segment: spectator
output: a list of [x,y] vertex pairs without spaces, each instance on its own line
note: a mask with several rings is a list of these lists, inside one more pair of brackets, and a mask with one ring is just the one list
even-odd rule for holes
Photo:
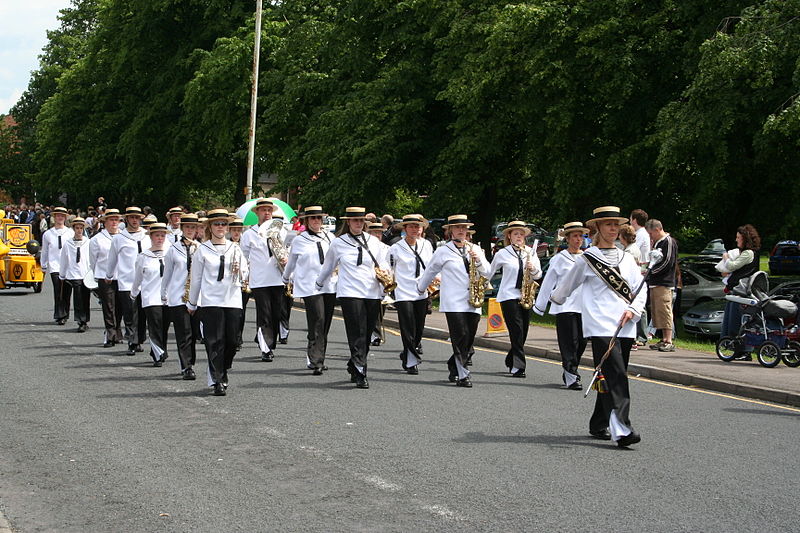
[[647,263],[651,247],[650,244],[650,238],[646,229],[645,226],[649,218],[648,214],[642,209],[634,209],[630,215],[630,222],[636,234],[636,243],[640,250],[640,264]]
[[365,218],[366,222],[371,223],[373,223],[377,221],[377,216],[373,213],[370,212],[365,215]]
[[654,328],[662,330],[662,340],[650,346],[651,349],[663,352],[675,352],[673,341],[673,296],[676,283],[675,275],[678,251],[676,242],[663,228],[661,222],[655,219],[650,219],[645,223],[645,228],[653,243],[653,249],[659,249],[663,254],[662,259],[652,267],[648,280],[649,294]]
[[632,226],[628,224],[625,224],[620,227],[619,238],[623,246],[624,251],[632,256],[636,260],[637,264],[641,264],[641,250],[636,241],[636,232]]
[[[727,252],[723,254],[723,258],[729,271],[723,275],[729,275],[724,292],[729,293],[738,285],[739,281],[751,275],[759,270],[760,256],[759,252],[761,241],[757,231],[750,223],[737,228],[736,239],[736,245],[740,252],[739,256],[734,259],[730,258]],[[741,324],[741,308],[739,304],[728,301],[725,308],[721,332],[721,337],[737,335]],[[753,358],[750,353],[737,355],[737,359],[749,360]]]

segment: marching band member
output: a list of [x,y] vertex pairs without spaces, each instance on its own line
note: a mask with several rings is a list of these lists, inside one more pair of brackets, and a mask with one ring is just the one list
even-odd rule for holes
[[64,226],[69,212],[63,207],[57,207],[52,210],[54,226],[46,231],[42,236],[41,256],[40,260],[42,271],[49,274],[53,285],[54,309],[54,319],[57,325],[64,325],[69,315],[71,285],[62,283],[59,276],[60,266],[60,253],[66,240],[72,239],[74,234],[72,229]]
[[352,381],[356,383],[357,388],[368,389],[369,385],[367,378],[367,358],[371,335],[377,319],[380,302],[383,296],[383,287],[376,276],[378,268],[382,276],[388,276],[388,264],[379,262],[377,257],[380,253],[379,240],[364,233],[366,211],[363,207],[347,207],[345,216],[341,217],[344,222],[341,233],[332,243],[326,255],[324,263],[316,281],[316,290],[320,292],[324,290],[335,268],[339,266],[339,275],[337,283],[337,292],[345,322],[345,327],[351,356],[347,366]]
[[[236,350],[240,351],[243,344],[243,332],[245,321],[246,306],[250,298],[250,292],[248,287],[243,282],[242,291],[242,316],[241,316],[239,333],[237,339],[237,346]],[[229,236],[231,241],[241,248],[241,241],[244,230],[243,220],[240,218],[233,218],[229,224]]]
[[228,371],[231,367],[236,351],[236,344],[241,316],[241,283],[248,275],[248,262],[244,259],[241,249],[225,237],[230,217],[226,209],[214,209],[207,213],[208,222],[211,226],[212,238],[199,246],[192,259],[191,279],[189,300],[187,307],[190,313],[198,312],[198,301],[202,298],[202,304],[199,308],[200,319],[202,323],[208,360],[208,385],[213,388],[213,394],[217,396],[225,396],[228,384]]
[[183,214],[183,208],[179,207],[174,207],[167,210],[166,216],[169,234],[167,239],[173,243],[178,243],[182,234],[181,218]]
[[121,220],[121,215],[118,209],[108,208],[101,217],[104,228],[91,238],[89,249],[91,267],[98,285],[97,290],[100,300],[104,323],[104,342],[103,347],[113,347],[124,338],[120,329],[121,321],[121,308],[118,301],[117,286],[117,281],[107,281],[108,256],[113,238],[119,231],[118,227]]
[[439,311],[445,313],[454,354],[448,359],[449,379],[461,387],[473,387],[467,367],[481,315],[481,309],[473,307],[469,302],[470,286],[470,278],[469,274],[471,261],[475,261],[478,272],[487,278],[488,266],[483,251],[477,246],[466,243],[468,228],[473,225],[465,215],[451,215],[443,227],[448,229],[451,239],[446,245],[437,248],[425,272],[417,283],[418,294],[425,294],[429,286],[437,274],[441,273],[440,302]]
[[[282,274],[267,234],[271,224],[274,205],[268,199],[259,199],[252,209],[258,217],[259,223],[243,234],[241,248],[251,267],[249,285],[256,303],[257,338],[261,352],[261,360],[267,362],[273,361],[280,325],[282,303],[285,289],[282,279]],[[285,237],[285,229],[280,229],[278,237],[282,242]]]
[[78,325],[77,331],[81,333],[87,331],[90,317],[90,290],[84,285],[83,281],[89,269],[90,258],[89,247],[89,240],[84,238],[83,232],[86,226],[85,220],[80,217],[74,217],[70,224],[74,234],[72,239],[64,241],[60,254],[59,265],[60,263],[59,276],[62,283],[71,286],[73,294],[73,316]]
[[196,250],[199,243],[194,240],[200,227],[196,214],[182,214],[181,219],[181,236],[178,242],[173,242],[164,259],[165,266],[164,275],[162,279],[162,299],[166,300],[169,313],[169,320],[173,323],[181,371],[184,380],[193,380],[197,378],[193,367],[196,362],[196,354],[194,328],[192,323],[194,319],[187,310],[186,303],[188,299],[187,288],[187,282],[192,266],[192,256]]
[[[294,297],[289,295],[287,290],[284,290],[281,300],[281,312],[280,314],[278,342],[281,344],[287,344],[290,331],[290,319],[291,311],[294,301]],[[284,221],[284,225],[281,234],[281,238],[287,251],[287,258],[291,241],[294,237],[294,233],[289,233],[285,228],[285,221],[284,217],[280,214],[273,213],[273,220],[279,219]]]
[[142,220],[141,225],[145,232],[147,232],[147,231],[152,224],[158,222],[157,218],[154,214],[150,213],[151,214],[146,215],[144,219]]
[[[380,243],[379,252],[376,256],[378,262],[388,262],[389,247],[383,241],[383,236],[384,228],[382,222],[368,222],[366,228],[368,235],[376,238]],[[387,303],[384,297],[379,308],[378,317],[375,326],[375,328],[371,334],[371,346],[380,346],[385,341],[383,333],[383,320]]]
[[491,279],[495,272],[502,269],[502,277],[496,299],[500,303],[504,319],[508,330],[511,347],[505,359],[505,365],[513,377],[525,378],[526,363],[524,347],[528,334],[530,322],[530,307],[524,308],[521,301],[525,269],[533,281],[541,278],[541,265],[535,249],[525,244],[526,238],[531,232],[524,221],[511,221],[503,231],[506,245],[494,255],[487,278]]
[[647,295],[643,290],[632,300],[633,294],[643,280],[640,267],[632,257],[615,246],[620,224],[626,223],[627,219],[620,216],[619,208],[612,206],[596,208],[587,225],[597,232],[594,245],[585,251],[550,297],[551,301],[563,305],[574,291],[581,287],[581,313],[584,333],[591,341],[595,366],[599,364],[603,356],[609,349],[611,340],[618,325],[623,324],[619,335],[601,369],[607,391],[603,390],[598,392],[593,414],[590,420],[590,435],[595,438],[616,441],[619,448],[640,442],[640,435],[632,429],[629,417],[630,399],[627,371],[630,352],[635,336],[635,325],[644,307]]
[[401,353],[402,368],[410,374],[419,374],[418,366],[422,359],[420,348],[427,312],[428,299],[427,294],[420,294],[417,288],[417,283],[431,261],[434,252],[431,243],[422,236],[429,223],[420,214],[410,214],[403,217],[401,224],[405,232],[405,237],[391,246],[389,251],[390,263],[394,270],[394,276],[397,286],[394,292],[394,297],[403,349]]
[[169,320],[166,295],[162,293],[162,284],[165,272],[165,254],[164,250],[165,242],[168,231],[166,224],[155,222],[149,225],[147,232],[151,247],[138,255],[134,268],[134,277],[131,288],[130,296],[132,300],[140,299],[142,308],[147,318],[147,324],[151,348],[150,354],[153,359],[155,367],[160,367],[168,357],[167,350],[167,340]]
[[336,281],[332,278],[327,279],[320,290],[315,284],[324,263],[326,255],[331,245],[331,236],[323,227],[323,217],[327,216],[321,206],[310,206],[298,215],[307,229],[293,239],[288,262],[283,274],[283,282],[287,284],[293,281],[293,295],[304,299],[308,330],[307,359],[307,367],[313,371],[313,375],[321,375],[326,370],[325,361],[327,338],[331,325],[336,297]]
[[127,355],[133,355],[137,352],[142,352],[141,345],[146,336],[146,319],[141,304],[141,297],[131,300],[130,295],[134,277],[134,267],[138,254],[150,247],[150,241],[141,227],[141,223],[144,215],[139,207],[132,206],[127,208],[124,215],[126,228],[113,237],[111,247],[109,251],[106,278],[108,282],[116,279],[121,313],[125,326],[125,336],[128,341],[128,348]]
[[[578,371],[580,360],[587,343],[583,332],[581,316],[581,287],[577,287],[562,305],[551,301],[549,313],[556,317],[556,327],[558,343],[562,361],[562,379],[566,388],[573,390],[582,390],[581,379]],[[568,247],[551,258],[547,273],[542,283],[533,311],[540,315],[544,314],[552,293],[564,279],[582,253],[583,235],[590,231],[579,221],[564,224],[563,231]]]

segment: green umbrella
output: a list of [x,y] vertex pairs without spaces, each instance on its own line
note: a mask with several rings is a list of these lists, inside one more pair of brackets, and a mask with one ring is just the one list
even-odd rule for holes
[[[242,219],[245,226],[257,225],[258,221],[256,214],[252,210],[259,199],[257,198],[246,202],[237,208],[236,212],[236,216]],[[279,214],[283,215],[285,222],[290,222],[292,218],[296,216],[294,209],[285,202],[276,198],[266,198],[273,203],[275,207],[273,211],[273,215]]]

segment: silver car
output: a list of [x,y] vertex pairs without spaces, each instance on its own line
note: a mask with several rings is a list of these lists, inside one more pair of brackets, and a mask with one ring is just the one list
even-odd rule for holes
[[725,300],[716,299],[705,301],[692,307],[683,315],[683,321],[685,332],[703,336],[719,336],[721,331],[725,305]]

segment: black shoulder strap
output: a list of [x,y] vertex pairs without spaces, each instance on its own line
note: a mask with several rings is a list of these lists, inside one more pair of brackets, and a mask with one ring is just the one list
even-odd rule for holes
[[630,304],[633,300],[633,295],[630,287],[627,282],[622,276],[617,268],[609,265],[589,253],[581,254],[590,267],[601,280],[618,296],[626,302]]

